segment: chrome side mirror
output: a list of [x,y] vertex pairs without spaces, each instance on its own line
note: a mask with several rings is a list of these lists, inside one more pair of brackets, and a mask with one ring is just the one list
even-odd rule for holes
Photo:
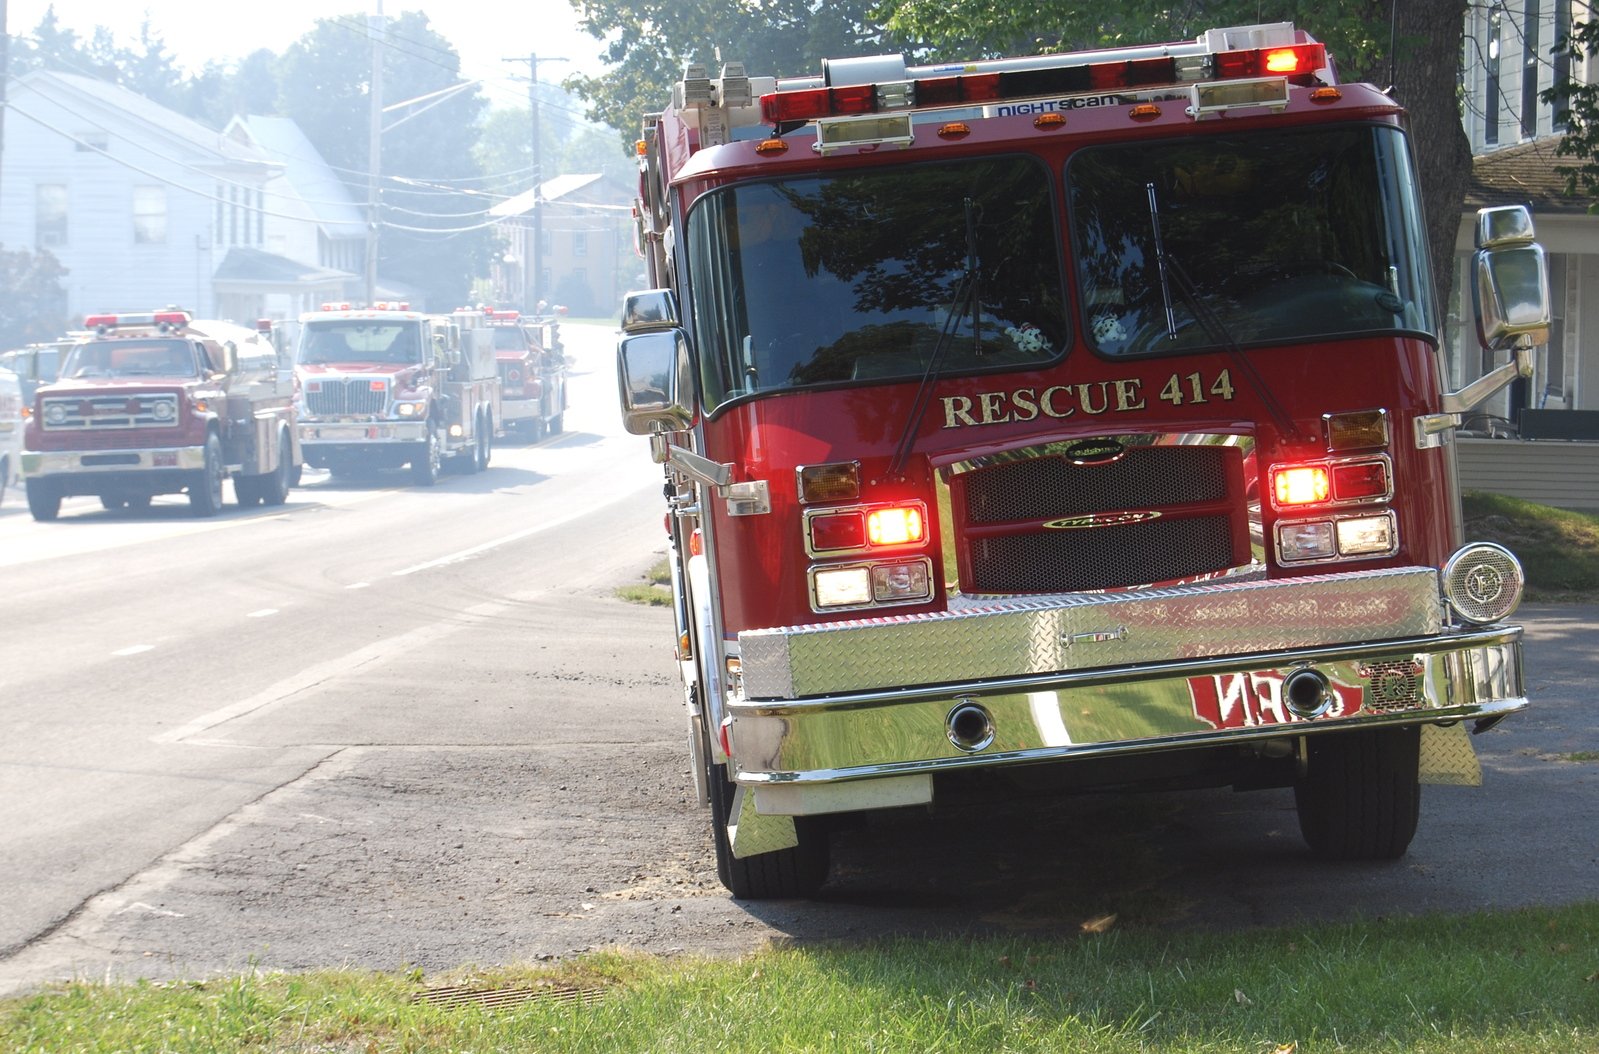
[[625,335],[618,345],[618,381],[624,427],[632,434],[643,435],[687,428],[692,422],[691,368],[687,335],[680,327]]
[[680,317],[675,293],[669,289],[654,289],[627,293],[624,299],[621,321],[623,331],[629,334],[647,332],[680,326]]
[[1480,210],[1478,217],[1473,292],[1479,342],[1491,351],[1545,343],[1550,335],[1551,298],[1543,249],[1535,241],[1531,216],[1523,205]]

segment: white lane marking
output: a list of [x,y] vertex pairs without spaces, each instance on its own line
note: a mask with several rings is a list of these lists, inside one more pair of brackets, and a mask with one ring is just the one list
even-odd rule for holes
[[246,617],[253,618],[262,618],[271,616],[279,613],[279,609],[273,608],[266,608],[248,613]]
[[365,582],[350,583],[345,588],[349,590],[354,590],[368,588],[371,583]]
[[141,644],[127,647],[113,652],[112,655],[118,657],[125,657],[153,650],[155,645]]
[[182,725],[151,737],[150,742],[170,743],[188,740],[209,729],[258,710],[292,698],[325,682],[351,673],[368,664],[382,661],[395,654],[414,653],[428,643],[519,607],[543,594],[544,590],[536,590],[505,601],[491,601],[469,608],[447,621],[429,623],[316,665],[284,679],[249,697],[201,715]]
[[460,562],[480,554],[588,516],[600,509],[624,500],[634,500],[636,492],[623,495],[602,504],[576,508],[564,516],[538,524],[506,536],[423,563],[390,573],[395,577],[407,576],[419,572]]

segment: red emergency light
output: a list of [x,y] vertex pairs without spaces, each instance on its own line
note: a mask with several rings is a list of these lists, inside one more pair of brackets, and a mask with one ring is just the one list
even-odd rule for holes
[[[911,80],[911,104],[886,107],[885,111],[986,104],[1006,100],[1167,86],[1183,83],[1176,57],[1161,57],[1068,64],[1050,68],[963,75]],[[775,124],[878,112],[876,84],[781,91],[760,96],[763,119]],[[1220,80],[1280,76],[1303,83],[1327,64],[1324,44],[1309,43],[1215,53],[1209,77]]]

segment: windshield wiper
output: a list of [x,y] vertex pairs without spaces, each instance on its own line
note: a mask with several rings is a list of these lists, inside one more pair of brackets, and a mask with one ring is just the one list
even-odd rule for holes
[[974,321],[974,339],[980,340],[980,327],[977,321],[981,310],[977,295],[980,266],[976,245],[976,219],[979,209],[971,196],[963,199],[966,222],[966,259],[965,270],[955,290],[954,297],[924,371],[909,415],[887,472],[888,480],[901,480],[912,450],[917,430],[931,400],[932,390],[943,355],[968,308],[972,309]]
[[1222,346],[1228,353],[1250,386],[1261,400],[1281,434],[1296,442],[1316,442],[1302,436],[1224,323],[1203,301],[1196,286],[1178,260],[1165,249],[1160,232],[1158,202],[1155,183],[1146,183],[1158,270],[1164,300],[1169,339],[1175,340],[1177,335],[1170,279],[1175,278],[1178,289],[1194,317],[1211,341]]

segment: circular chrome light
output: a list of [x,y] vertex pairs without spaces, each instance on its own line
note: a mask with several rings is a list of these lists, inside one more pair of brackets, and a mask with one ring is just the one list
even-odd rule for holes
[[162,400],[152,403],[151,412],[154,419],[160,421],[170,420],[175,417],[175,405],[169,401]]
[[1442,588],[1449,605],[1466,621],[1479,624],[1496,622],[1510,615],[1519,604],[1524,586],[1524,574],[1515,556],[1504,547],[1491,543],[1472,543],[1455,552],[1442,568]]
[[52,424],[60,424],[65,421],[67,414],[65,407],[57,402],[46,406],[44,416],[46,422]]

